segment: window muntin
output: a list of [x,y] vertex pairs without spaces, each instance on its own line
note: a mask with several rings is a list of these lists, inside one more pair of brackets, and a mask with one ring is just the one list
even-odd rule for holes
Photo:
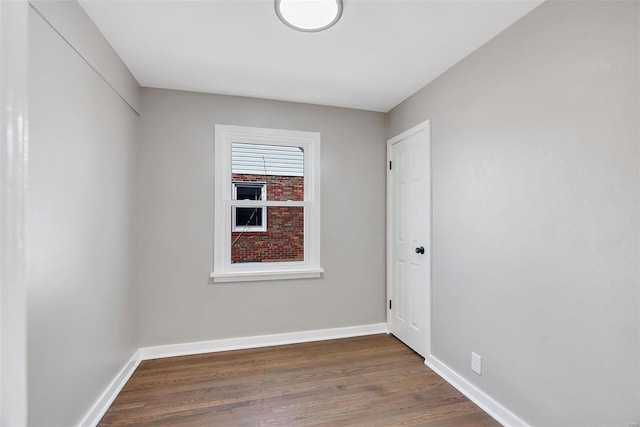
[[[318,174],[320,169],[320,135],[315,132],[308,132],[216,125],[215,167],[216,173],[214,233],[214,270],[211,275],[215,282],[317,277],[324,271],[320,266],[320,182]],[[266,217],[262,224],[268,230],[264,233],[247,231],[243,233],[233,229],[237,222],[233,217],[241,208],[253,213],[256,208],[261,208]],[[240,195],[247,195],[245,200],[239,199],[233,183],[264,185],[262,192],[258,196],[258,190],[248,190]],[[248,255],[239,256],[248,249],[253,252]],[[272,252],[265,251],[264,247],[272,247]],[[279,237],[272,237],[275,232],[281,233]],[[263,240],[253,239],[261,235]],[[254,218],[251,225],[258,224]],[[271,240],[264,238],[271,234]]]

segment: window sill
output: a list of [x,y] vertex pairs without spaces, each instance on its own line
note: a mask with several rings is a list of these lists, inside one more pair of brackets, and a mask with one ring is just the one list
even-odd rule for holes
[[263,270],[259,271],[228,272],[220,273],[212,272],[210,276],[213,280],[214,283],[235,282],[259,281],[316,278],[320,277],[323,272],[324,274],[324,269],[320,268],[308,268],[306,269],[276,270],[268,271]]

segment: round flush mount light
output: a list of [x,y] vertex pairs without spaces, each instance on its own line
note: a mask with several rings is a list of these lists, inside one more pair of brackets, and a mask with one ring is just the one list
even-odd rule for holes
[[342,0],[275,0],[275,11],[280,20],[286,25],[295,30],[306,32],[316,32],[325,30],[336,24],[341,17],[343,8]]

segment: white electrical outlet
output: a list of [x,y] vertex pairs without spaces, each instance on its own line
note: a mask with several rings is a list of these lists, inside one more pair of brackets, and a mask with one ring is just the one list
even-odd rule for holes
[[479,375],[482,375],[482,357],[476,353],[472,352],[471,363],[471,369]]

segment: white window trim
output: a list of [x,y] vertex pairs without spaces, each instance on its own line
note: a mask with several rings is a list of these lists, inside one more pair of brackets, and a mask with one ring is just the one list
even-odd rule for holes
[[[268,209],[265,207],[263,207],[261,216],[262,216],[262,226],[246,226],[238,227],[236,223],[236,205],[232,209],[232,232],[267,232],[267,213]],[[262,200],[266,200],[266,195],[267,187],[266,183],[260,182],[233,182],[233,200],[237,200],[237,185],[251,185],[256,186],[260,185],[262,187],[261,192],[262,196]],[[251,206],[248,208],[254,208],[257,206]]]
[[[320,145],[321,141],[320,133],[274,129],[221,125],[215,125],[214,245],[214,263],[211,277],[214,283],[226,282],[254,281],[311,278],[319,277],[324,271],[320,265]],[[231,254],[232,206],[300,206],[304,207],[304,260],[299,262],[241,263],[231,264]],[[272,145],[283,145],[303,147],[305,152],[304,173],[304,201],[273,201],[233,200],[233,193],[231,159],[231,142]]]

